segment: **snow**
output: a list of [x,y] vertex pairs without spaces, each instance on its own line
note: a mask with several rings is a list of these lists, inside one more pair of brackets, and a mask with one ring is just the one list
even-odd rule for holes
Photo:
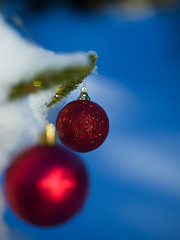
[[79,52],[72,54],[56,54],[50,51],[42,49],[42,48],[24,40],[18,34],[13,28],[6,24],[1,15],[0,17],[0,61],[1,65],[0,78],[0,83],[3,88],[3,94],[0,94],[0,103],[6,100],[7,96],[8,88],[14,84],[23,80],[27,80],[35,75],[39,72],[49,69],[62,69],[79,65],[88,65],[88,58],[85,53]]
[[[23,147],[31,142],[34,142],[37,138],[38,134],[44,127],[47,122],[47,113],[48,109],[44,104],[50,101],[55,94],[56,90],[55,88],[30,95],[25,98],[12,103],[7,101],[8,93],[14,84],[22,81],[26,81],[40,72],[49,69],[64,69],[68,67],[78,66],[79,65],[84,66],[88,64],[88,58],[86,54],[81,52],[70,54],[56,54],[50,51],[45,50],[28,42],[24,39],[10,26],[5,22],[2,16],[0,16],[0,63],[1,67],[0,72],[0,117],[0,140],[1,148],[8,155],[12,155],[15,151],[19,150],[19,146]],[[4,166],[3,161],[1,161],[0,166]]]

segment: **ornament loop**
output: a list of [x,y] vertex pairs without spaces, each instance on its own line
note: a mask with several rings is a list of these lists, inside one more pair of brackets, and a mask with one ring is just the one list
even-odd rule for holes
[[78,100],[90,100],[90,97],[88,96],[87,89],[86,87],[82,87],[81,90],[80,97],[79,95]]

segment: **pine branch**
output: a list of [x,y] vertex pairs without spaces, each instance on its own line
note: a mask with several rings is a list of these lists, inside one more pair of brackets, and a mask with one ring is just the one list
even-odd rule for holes
[[19,83],[17,85],[13,86],[9,94],[8,100],[12,101],[23,97],[29,94],[31,94],[40,91],[52,88],[57,86],[57,91],[54,97],[50,103],[47,103],[48,108],[49,107],[54,104],[60,101],[64,97],[68,95],[71,91],[77,88],[80,83],[90,74],[96,65],[97,57],[96,55],[91,53],[90,55],[89,53],[89,65],[85,66],[80,66],[68,68],[63,70],[59,70],[49,69],[38,74],[32,79],[31,78],[28,82],[23,80]]

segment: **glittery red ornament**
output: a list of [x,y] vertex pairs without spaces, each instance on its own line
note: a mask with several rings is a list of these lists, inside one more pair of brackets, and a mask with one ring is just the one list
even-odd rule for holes
[[57,145],[51,146],[41,146],[37,145],[26,150],[16,157],[8,169],[5,176],[5,190],[8,201],[13,210],[20,218],[29,223],[40,226],[54,226],[65,222],[68,220],[82,208],[85,201],[88,189],[88,177],[84,166],[80,159],[73,153],[62,147]]
[[99,147],[105,140],[108,134],[109,130],[109,121],[107,115],[103,109],[96,103],[89,100],[77,100],[69,103],[62,109],[58,115],[56,122],[56,129],[59,137],[62,143],[75,151],[80,152],[88,152],[93,150]]

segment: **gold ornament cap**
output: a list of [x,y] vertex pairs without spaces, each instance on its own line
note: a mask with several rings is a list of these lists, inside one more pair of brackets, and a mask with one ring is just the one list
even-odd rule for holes
[[45,146],[52,146],[56,144],[56,140],[55,129],[54,125],[50,123],[51,124],[47,124],[45,130],[45,132],[42,132],[39,137],[39,141],[40,145]]
[[78,98],[78,100],[90,100],[90,97],[88,96],[87,89],[86,87],[82,87],[81,90],[81,92]]

